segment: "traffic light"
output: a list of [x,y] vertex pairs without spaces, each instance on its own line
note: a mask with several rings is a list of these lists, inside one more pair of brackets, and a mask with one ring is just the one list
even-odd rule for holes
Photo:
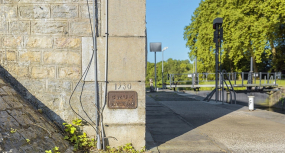
[[[219,37],[221,41],[222,39],[223,41],[223,30],[222,26],[223,20],[222,18],[216,18],[215,20],[214,18],[213,25],[213,29],[215,29],[214,34],[214,38],[213,40],[216,44]],[[217,29],[218,28],[220,29]]]
[[214,35],[213,42],[216,43],[216,41],[219,37],[221,41],[222,39],[223,41],[223,29],[222,26],[219,30],[219,34],[217,30],[214,31]]
[[215,30],[214,33],[214,37],[213,41],[215,44],[218,38],[218,31]]
[[220,30],[220,40],[223,40],[223,27],[221,27]]
[[223,21],[223,18],[216,18],[215,20],[214,18],[213,25],[213,29],[216,29],[217,27],[217,25],[222,25]]

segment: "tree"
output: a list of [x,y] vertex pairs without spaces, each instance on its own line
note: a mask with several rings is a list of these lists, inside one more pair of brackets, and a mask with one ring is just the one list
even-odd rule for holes
[[[277,65],[278,61],[277,56],[281,55],[277,52],[276,48],[281,48],[277,44],[278,36],[283,31],[277,29],[282,25],[284,25],[285,1],[281,0],[250,0],[252,1],[244,0],[206,0],[201,2],[199,6],[195,11],[191,19],[192,22],[184,28],[184,39],[187,40],[186,46],[190,48],[189,56],[192,60],[196,55],[199,63],[203,67],[198,67],[199,71],[213,72],[215,63],[214,57],[215,49],[215,44],[213,41],[213,34],[214,30],[212,27],[213,20],[218,17],[222,17],[223,19],[224,39],[221,50],[222,56],[221,62],[223,67],[228,71],[239,71],[244,70],[244,64],[249,65],[250,57],[253,57],[254,61],[254,68],[256,72],[265,63],[270,63],[274,71],[278,71]],[[270,61],[270,57],[272,57],[272,61]]]
[[[164,72],[163,76],[164,78],[164,82],[167,82],[167,75],[170,74],[186,74],[191,73],[192,69],[191,69],[193,65],[188,61],[190,60],[174,60],[170,58],[166,61],[164,61]],[[155,78],[154,71],[154,63],[147,62],[147,71],[146,82],[146,86],[149,86],[149,79],[152,78],[154,83],[155,83],[154,76]],[[157,83],[158,85],[162,85],[162,76],[161,78],[162,72],[162,62],[159,62],[156,64],[157,68]],[[183,76],[176,76],[174,81],[181,81],[186,79],[188,77],[185,75],[181,75]]]

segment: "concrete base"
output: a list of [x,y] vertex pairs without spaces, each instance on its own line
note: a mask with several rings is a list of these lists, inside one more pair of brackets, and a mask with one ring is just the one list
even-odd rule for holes
[[[145,138],[145,125],[143,124],[105,124],[104,127],[104,131],[106,139],[105,140],[105,145],[113,147],[118,148],[118,146],[122,146],[127,144],[128,143],[132,143],[133,147],[137,150],[143,149],[141,148],[144,146],[146,146],[144,136]],[[95,138],[96,133],[92,126],[85,125],[82,130],[91,138]],[[94,125],[93,125],[94,127],[96,126]]]
[[105,125],[105,133],[107,133],[106,137],[108,138],[107,140],[107,144],[113,147],[123,146],[124,145],[128,143],[132,143],[133,147],[137,150],[143,149],[142,148],[141,146],[145,146],[145,139],[143,139],[145,136],[145,125],[143,124],[113,124],[111,125]]

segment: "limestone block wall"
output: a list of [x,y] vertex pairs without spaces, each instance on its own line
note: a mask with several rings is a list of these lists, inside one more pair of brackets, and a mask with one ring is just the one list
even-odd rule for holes
[[1,65],[14,77],[22,84],[47,107],[55,112],[64,120],[68,122],[76,117],[71,111],[68,105],[68,99],[76,83],[79,79],[81,75],[81,37],[91,37],[91,32],[85,1],[59,0],[44,1],[38,0],[29,0],[9,1],[3,0],[0,7],[1,17]]
[[[2,66],[26,88],[33,95],[44,104],[42,107],[46,107],[57,114],[52,116],[53,120],[59,122],[60,125],[62,121],[69,122],[78,117],[71,109],[69,105],[69,99],[72,92],[85,69],[84,63],[92,57],[86,58],[85,54],[92,52],[84,49],[83,45],[92,45],[92,34],[86,0],[1,0],[0,9],[0,62]],[[104,120],[106,136],[111,136],[116,137],[119,141],[109,140],[109,144],[115,146],[131,142],[138,148],[144,146],[145,118],[145,84],[146,44],[145,21],[145,0],[109,0],[108,11],[108,28],[109,32],[108,53],[108,79],[107,92],[123,90],[136,91],[138,94],[138,109],[121,110],[110,109],[106,106],[104,112]],[[98,42],[98,62],[99,98],[101,106],[103,105],[104,94],[104,89],[105,51],[106,47],[105,34],[106,25],[105,0],[98,0],[99,33]],[[96,109],[94,106],[94,81],[86,81],[81,99],[83,104],[79,103],[80,95],[83,81],[81,81],[71,100],[71,104],[76,112],[91,122],[83,112],[81,105],[94,122]],[[85,126],[84,130],[91,135],[95,133],[90,126]],[[89,1],[91,17],[92,16],[92,1]],[[91,78],[95,75],[89,74]]]

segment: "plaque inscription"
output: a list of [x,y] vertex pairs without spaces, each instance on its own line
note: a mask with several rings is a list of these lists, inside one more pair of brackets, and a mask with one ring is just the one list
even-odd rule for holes
[[108,93],[108,108],[113,109],[136,109],[138,105],[138,99],[137,92],[135,91],[111,91],[109,92]]

